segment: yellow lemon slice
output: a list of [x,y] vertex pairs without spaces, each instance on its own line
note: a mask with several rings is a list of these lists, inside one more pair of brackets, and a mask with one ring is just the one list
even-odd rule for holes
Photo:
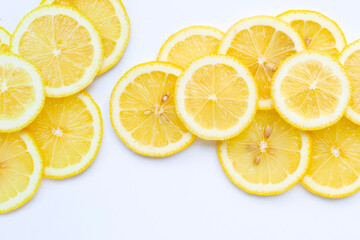
[[307,48],[311,50],[318,50],[324,53],[330,54],[336,57],[343,49],[346,45],[346,40],[344,35],[339,26],[332,20],[318,12],[306,10],[291,10],[285,12],[277,17],[287,22],[292,25],[291,26],[297,30],[304,40]]
[[287,123],[273,110],[258,111],[254,120],[249,127],[237,136],[229,140],[218,143],[218,155],[222,166],[225,172],[231,181],[240,188],[249,193],[261,195],[270,195],[279,194],[289,189],[299,181],[305,175],[310,163],[311,147],[312,145],[311,138],[308,134],[293,127]]
[[85,170],[94,160],[99,150],[102,138],[102,120],[100,110],[89,94],[83,91],[75,95],[64,98],[47,98],[43,109],[39,116],[27,129],[33,134],[41,149],[44,156],[44,160],[45,168],[44,173],[45,177],[58,179],[73,176]]
[[103,58],[102,56],[103,52],[100,35],[91,21],[74,8],[68,6],[54,5],[46,5],[37,8],[26,15],[20,22],[12,36],[11,45],[11,51],[21,55],[29,60],[40,70],[45,82],[45,91],[47,97],[65,97],[76,93],[83,89],[91,83],[99,70]]
[[43,83],[43,80],[36,68],[28,61],[18,56],[7,53],[0,54],[0,132],[15,132],[25,127],[33,121],[40,112],[44,104],[45,99],[45,95]]
[[158,56],[158,61],[164,61],[172,63],[177,65],[183,68],[185,68],[193,61],[201,57],[208,55],[217,53],[220,42],[224,36],[223,32],[215,28],[207,26],[192,26],[187,28],[183,29],[176,33],[171,36],[163,45]]
[[104,59],[99,71],[98,74],[104,73],[112,67],[119,61],[125,50],[129,40],[130,34],[130,24],[128,16],[124,7],[120,0],[47,0],[43,0],[41,4],[58,4],[69,5],[75,7],[88,17],[96,26],[101,35],[104,51]]
[[274,80],[272,86],[272,96],[277,110],[284,119],[294,126],[303,130],[315,130],[327,127],[337,122],[343,115],[348,105],[350,99],[351,93],[350,83],[340,62],[326,54],[312,51],[304,51],[290,57],[283,62],[274,76]]
[[10,33],[6,30],[4,28],[0,27],[0,52],[8,52],[10,49],[10,41],[11,37]]
[[297,52],[305,49],[305,45],[300,35],[288,24],[276,18],[267,16],[256,16],[239,21],[229,29],[222,41],[218,53],[225,54],[236,57],[244,63],[250,70],[254,76],[259,86],[260,93],[259,106],[260,109],[269,109],[273,107],[270,91],[271,81],[274,73],[282,61],[289,56]]
[[20,207],[33,197],[40,183],[43,172],[43,162],[40,151],[32,137],[27,132],[23,131],[22,132],[12,133],[0,133],[0,213],[5,213]]
[[360,140],[360,126],[351,122],[347,118],[342,118],[338,123],[325,129],[312,132],[314,148],[312,158],[312,162],[308,171],[302,182],[304,186],[312,192],[326,197],[337,198],[348,196],[360,189],[360,150],[359,146]]
[[110,112],[112,125],[119,138],[130,148],[134,151],[140,154],[150,156],[167,156],[183,150],[195,140],[195,136],[188,131],[181,122],[175,113],[174,92],[176,82],[182,70],[174,65],[169,63],[159,62],[152,62],[139,65],[131,69],[119,80],[112,92],[110,103]]
[[250,71],[244,65],[234,58],[229,56],[212,55],[201,58],[192,62],[179,79],[176,86],[176,95],[175,100],[177,113],[189,130],[199,137],[210,140],[221,140],[228,139],[238,134],[251,123],[256,111],[258,99],[258,91],[256,83]]

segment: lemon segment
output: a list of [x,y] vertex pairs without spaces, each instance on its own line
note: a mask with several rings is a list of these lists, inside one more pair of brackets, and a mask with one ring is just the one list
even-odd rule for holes
[[5,213],[15,209],[21,206],[31,199],[35,193],[40,183],[43,172],[43,162],[40,151],[37,146],[33,138],[27,133],[27,132],[21,131],[23,132],[11,133],[0,133],[0,213]]
[[220,45],[218,53],[233,56],[242,61],[250,70],[258,83],[260,92],[259,108],[263,110],[273,108],[273,104],[271,98],[271,81],[274,73],[282,61],[289,56],[306,48],[304,42],[298,33],[288,24],[276,18],[267,16],[257,16],[241,20],[232,26],[225,35]]
[[44,156],[45,167],[44,174],[45,177],[58,179],[73,176],[85,170],[94,160],[99,150],[102,138],[102,120],[100,110],[89,94],[83,91],[75,95],[64,98],[47,98],[43,109],[38,118],[26,129],[33,134],[41,149]]
[[217,55],[211,55],[196,60],[189,66],[178,80],[176,88],[175,100],[177,113],[189,130],[199,137],[210,140],[221,140],[230,138],[236,135],[249,125],[255,114],[257,107],[258,95],[258,91],[256,83],[251,73],[246,67],[233,57]]
[[6,52],[10,51],[10,43],[11,37],[10,33],[6,30],[4,28],[0,27],[0,53],[2,52]]
[[185,68],[193,61],[201,57],[208,55],[217,53],[220,42],[224,36],[223,32],[215,28],[207,26],[190,26],[192,27],[185,28],[174,34],[164,43],[159,53],[158,57],[158,61],[163,61],[172,63],[180,67]]
[[344,35],[342,31],[338,25],[332,20],[318,12],[306,10],[292,10],[284,12],[277,17],[288,23],[295,29],[297,30],[304,40],[307,48],[311,50],[317,50],[331,55],[335,57],[341,52],[346,45],[346,40]]

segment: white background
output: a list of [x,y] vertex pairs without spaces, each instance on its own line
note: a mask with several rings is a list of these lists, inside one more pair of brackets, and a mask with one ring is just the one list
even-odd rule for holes
[[[255,15],[276,15],[288,9],[307,9],[318,10],[338,22],[350,43],[360,37],[360,6],[358,0],[305,0],[299,1],[278,0],[123,0],[131,21],[132,31],[129,45],[119,64],[108,72],[96,78],[91,86],[87,89],[101,108],[104,121],[104,138],[97,158],[90,168],[80,175],[66,180],[59,181],[44,179],[34,198],[27,204],[21,208],[8,214],[0,215],[0,240],[25,239],[90,239],[133,240],[154,239],[158,240],[227,239],[360,239],[360,196],[359,192],[345,199],[335,200],[322,198],[312,194],[299,184],[280,196],[260,197],[247,194],[233,185],[223,172],[219,163],[214,142],[196,140],[192,146],[176,155],[162,159],[143,157],[132,152],[118,139],[111,126],[109,118],[109,100],[112,89],[119,78],[132,66],[145,62],[155,60],[159,49],[168,36],[184,27],[201,24],[214,26],[225,31],[234,23],[243,18]],[[0,25],[12,32],[23,16],[38,5],[41,0],[0,0]]]

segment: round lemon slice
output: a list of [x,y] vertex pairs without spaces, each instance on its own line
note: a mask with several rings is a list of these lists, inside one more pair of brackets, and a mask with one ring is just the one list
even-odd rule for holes
[[44,176],[50,178],[60,179],[73,176],[85,170],[94,160],[99,150],[102,138],[102,121],[100,109],[88,93],[83,91],[75,95],[64,98],[47,98],[43,110],[33,123],[27,128],[33,135],[41,148],[44,158],[45,169]]
[[318,12],[314,11],[304,10],[292,10],[284,12],[277,17],[287,22],[292,25],[291,26],[297,30],[304,40],[307,48],[311,50],[317,50],[337,57],[346,45],[346,40],[344,35],[342,31],[338,25],[332,20]]
[[148,156],[161,157],[170,155],[178,152],[184,149],[188,146],[195,140],[195,136],[188,131],[181,122],[175,113],[174,94],[175,85],[178,78],[183,71],[173,64],[162,62],[151,62],[136,66],[127,72],[118,82],[112,92],[110,103],[110,112],[112,125],[119,138],[130,148],[137,153]]
[[313,150],[312,161],[306,176],[304,177],[302,182],[305,187],[312,192],[325,197],[338,198],[348,196],[360,189],[360,150],[359,146],[360,140],[360,126],[351,122],[346,118],[342,118],[338,123],[325,129],[312,132],[314,149]]
[[11,37],[10,33],[6,30],[4,28],[0,27],[0,52],[8,52],[10,49],[10,43]]
[[25,127],[33,121],[40,112],[44,104],[45,99],[45,95],[43,83],[43,80],[38,71],[30,62],[18,56],[8,53],[2,53],[0,56],[0,132],[15,132]]
[[22,131],[23,132],[11,133],[0,133],[0,213],[5,213],[20,207],[32,198],[37,190],[41,180],[43,172],[43,162],[40,151],[37,146],[34,140],[29,133]]
[[207,140],[221,140],[228,139],[238,134],[249,125],[256,113],[258,98],[258,91],[256,83],[250,71],[244,65],[234,58],[229,56],[212,55],[204,57],[194,61],[185,71],[182,76],[178,79],[175,96],[176,108],[178,115],[182,120],[188,129],[196,135]]
[[271,195],[283,193],[294,185],[305,175],[310,163],[310,159],[312,142],[310,135],[295,128],[287,123],[277,114],[275,110],[268,110],[266,111],[258,111],[254,120],[249,127],[237,136],[229,140],[218,143],[218,155],[222,166],[229,179],[238,187],[249,193],[261,195]]
[[103,50],[100,35],[93,23],[76,9],[68,6],[54,5],[46,5],[37,8],[26,15],[20,22],[12,36],[11,43],[11,51],[15,53],[23,56],[33,63],[41,72],[44,79],[46,96],[49,97],[65,97],[79,92],[91,83],[99,70],[103,57]]
[[290,25],[275,17],[263,16],[257,16],[241,20],[230,28],[221,42],[218,53],[225,54],[236,57],[244,63],[250,70],[254,76],[259,86],[260,93],[259,108],[263,110],[273,108],[273,104],[271,98],[271,81],[274,73],[282,61],[289,56],[297,52],[305,49],[305,44],[301,37]]
[[58,4],[69,5],[75,7],[88,17],[96,26],[101,35],[104,52],[104,59],[99,71],[98,74],[104,73],[112,67],[119,61],[125,50],[129,40],[130,34],[130,22],[128,16],[124,7],[120,0],[47,0],[43,0],[41,4]]
[[274,76],[272,87],[272,96],[277,110],[284,119],[294,126],[303,130],[318,130],[329,126],[337,122],[343,115],[349,103],[351,94],[350,83],[348,78],[340,62],[326,54],[312,51],[305,51],[297,54],[290,57],[283,62]]
[[223,32],[213,27],[205,26],[193,26],[183,29],[176,33],[171,36],[163,45],[158,56],[158,61],[164,61],[172,63],[177,65],[183,68],[185,68],[193,61],[201,57],[212,54],[216,54],[219,46],[220,42],[224,36]]

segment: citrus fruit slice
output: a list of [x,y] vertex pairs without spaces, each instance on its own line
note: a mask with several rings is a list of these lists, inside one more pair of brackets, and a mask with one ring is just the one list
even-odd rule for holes
[[177,65],[183,68],[185,68],[193,61],[201,57],[208,55],[217,53],[220,42],[224,36],[223,32],[213,27],[205,26],[190,26],[192,27],[185,28],[174,34],[164,43],[159,53],[158,58],[159,61],[164,61],[172,63]]
[[196,60],[189,66],[178,80],[176,87],[175,100],[177,113],[188,129],[196,135],[207,140],[221,140],[228,139],[238,134],[249,125],[255,115],[258,99],[258,91],[256,83],[250,71],[244,65],[234,58],[229,56],[211,55]]
[[337,57],[346,45],[346,40],[344,35],[339,26],[333,21],[327,17],[318,12],[314,11],[304,10],[292,10],[284,12],[277,17],[288,23],[297,30],[304,40],[307,48],[311,50],[317,50]]
[[0,133],[0,213],[5,213],[20,207],[33,197],[40,183],[43,172],[43,162],[40,151],[32,137],[27,132],[23,131],[22,132],[12,133]]
[[125,50],[129,40],[130,34],[130,24],[128,16],[124,7],[120,0],[95,0],[97,1],[89,0],[43,0],[41,4],[58,4],[69,5],[75,7],[88,17],[96,26],[101,35],[104,52],[104,58],[98,74],[104,73],[112,67],[119,61]]
[[229,140],[218,143],[218,155],[223,169],[231,181],[240,188],[249,193],[261,195],[270,195],[279,194],[289,189],[294,185],[305,175],[310,163],[311,145],[312,147],[311,137],[306,133],[293,127],[287,123],[277,114],[275,110],[268,110],[266,111],[258,111],[254,120],[249,127],[237,136]]
[[343,65],[351,83],[352,89],[353,90],[352,95],[349,106],[346,111],[346,115],[349,119],[355,123],[360,124],[360,67],[359,69],[360,63],[360,40],[359,40],[345,47],[345,48],[341,53],[339,57],[340,61]]
[[169,63],[159,62],[151,62],[136,66],[127,72],[118,82],[112,92],[110,103],[110,112],[112,125],[119,138],[130,148],[134,151],[140,154],[150,156],[167,156],[183,150],[195,140],[195,136],[188,131],[181,122],[175,113],[174,98],[174,90],[176,82],[182,70],[174,65]]
[[3,52],[8,52],[10,49],[10,41],[11,37],[10,33],[6,30],[4,28],[0,27],[0,53]]
[[32,122],[40,112],[44,104],[45,99],[45,95],[42,77],[35,67],[28,61],[18,56],[8,53],[2,53],[0,56],[0,132],[15,132],[25,127]]
[[359,147],[360,137],[360,126],[351,122],[346,118],[342,118],[339,122],[332,126],[325,129],[312,132],[313,140],[313,152],[311,164],[306,176],[304,177],[302,182],[304,186],[312,192],[326,197],[337,198],[348,196],[357,191],[360,187],[360,151]]
[[73,176],[85,170],[94,160],[99,150],[102,138],[102,120],[100,110],[89,94],[84,91],[79,93],[65,98],[47,98],[43,110],[33,123],[27,129],[31,132],[38,143],[44,156],[44,160],[45,168],[44,173],[45,177],[59,179]]
[[272,87],[272,96],[277,110],[284,119],[294,126],[303,130],[318,130],[329,126],[337,122],[343,115],[349,103],[351,92],[350,83],[340,62],[326,54],[312,51],[306,51],[296,54],[290,57],[283,62],[274,76]]
[[254,76],[259,86],[260,93],[259,106],[260,109],[269,109],[273,107],[270,91],[272,77],[278,66],[285,58],[297,52],[305,49],[305,45],[299,34],[288,24],[274,17],[264,16],[255,16],[257,17],[248,18],[240,21],[231,27],[225,35],[222,41],[218,53],[225,54],[236,57],[244,63],[250,70]]
[[47,97],[65,97],[76,93],[83,89],[91,83],[99,70],[103,57],[102,58],[103,50],[100,35],[93,23],[76,9],[68,6],[54,5],[46,5],[37,8],[26,15],[20,22],[12,36],[11,45],[12,52],[22,55],[34,64],[40,70],[45,82],[45,91]]

